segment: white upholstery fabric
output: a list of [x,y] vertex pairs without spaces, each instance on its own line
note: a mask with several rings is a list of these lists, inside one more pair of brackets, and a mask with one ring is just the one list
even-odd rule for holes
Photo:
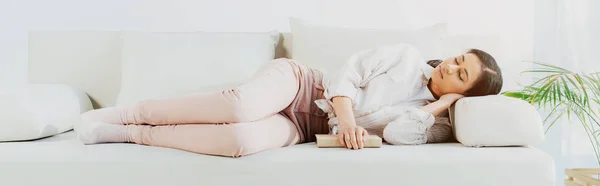
[[93,108],[87,95],[78,89],[64,85],[56,85],[46,84],[44,85],[32,85],[0,91],[0,141],[16,141],[37,139],[58,134],[71,129],[76,122],[80,122],[79,115],[84,112]]
[[[114,106],[121,86],[121,32],[117,31],[89,30],[30,30],[28,40],[29,51],[28,60],[28,83],[56,83],[65,84],[76,87],[86,92],[91,98],[96,108]],[[295,24],[292,20],[292,33],[283,33],[277,48],[280,57],[297,58],[299,62],[317,67],[323,61],[312,61],[325,57],[338,60],[327,60],[326,67],[339,67],[338,64],[346,61],[354,47],[371,48],[380,43],[388,43],[386,39],[404,36],[395,34],[403,33],[403,31],[384,31],[388,35],[376,35],[382,31],[372,30],[367,31],[354,29],[335,28],[331,29],[307,24]],[[441,40],[442,45],[434,48],[444,47],[442,49],[432,49],[426,48],[425,52],[436,55],[443,58],[463,52],[468,48],[475,47],[487,50],[498,60],[503,71],[507,74],[505,78],[506,88],[513,88],[516,82],[510,78],[523,69],[512,67],[517,65],[509,62],[531,59],[527,51],[519,51],[509,50],[511,46],[507,46],[496,37],[488,36],[460,35],[423,40],[423,46],[428,42]],[[428,33],[439,32],[446,29],[443,23],[432,27],[424,28]],[[351,32],[359,34],[358,40],[342,37]],[[292,47],[300,47],[307,44],[297,44],[297,42],[308,42],[312,45],[296,50]],[[344,35],[336,36],[338,31]],[[320,37],[319,33],[328,33]],[[389,41],[395,45],[398,41]],[[329,36],[335,36],[331,39],[325,38]],[[365,35],[371,32],[375,35]],[[311,38],[320,41],[310,41]],[[302,32],[307,29],[311,32]],[[312,27],[318,28],[310,31]],[[340,43],[329,43],[334,41]]]
[[535,145],[544,140],[543,125],[541,117],[535,108],[525,101],[500,95],[490,95],[490,96],[462,98],[456,102],[453,109],[455,130],[457,140],[467,146],[504,146]]
[[[450,35],[442,38],[443,52],[443,56],[447,57],[451,57],[465,52],[469,49],[474,48],[480,49],[489,53],[498,60],[503,60],[505,55],[510,55],[510,48],[507,48],[507,44],[501,38],[493,36],[475,35]],[[503,61],[499,61],[500,64],[506,63]]]
[[[279,185],[336,185],[353,186],[376,185],[403,185],[420,186],[443,185],[486,186],[552,186],[554,178],[552,157],[536,149],[525,147],[503,148],[498,147],[482,148],[469,148],[457,143],[410,146],[395,146],[385,145],[381,148],[363,149],[356,151],[338,148],[318,148],[312,143],[272,150],[236,159],[195,154],[179,150],[130,144],[107,144],[83,146],[75,138],[74,133],[69,132],[36,142],[14,143],[0,143],[0,180],[7,185],[54,185],[69,186],[73,185],[108,186],[142,185],[147,186],[172,185],[260,185],[264,186]],[[23,179],[23,174],[28,177],[36,179]]]
[[333,72],[345,63],[351,55],[362,50],[374,48],[381,46],[405,43],[413,46],[419,50],[425,59],[438,59],[442,58],[443,49],[442,38],[446,33],[446,24],[438,24],[419,29],[405,30],[374,30],[343,28],[330,27],[312,24],[296,19],[290,19],[291,32],[293,36],[293,58],[299,62],[326,72]]
[[262,65],[274,59],[276,47],[279,41],[279,33],[275,32],[255,33],[221,33],[199,32],[181,33],[125,32],[121,35],[123,39],[122,54],[122,78],[121,91],[118,97],[117,105],[128,105],[147,99],[161,98],[202,91],[215,91],[233,87],[243,82],[256,72]]
[[120,56],[121,44],[118,31],[82,30],[33,30],[29,32],[28,43],[28,56],[27,60],[28,70],[28,83],[41,84],[63,84],[74,87],[88,94],[96,108],[114,106],[121,80]]

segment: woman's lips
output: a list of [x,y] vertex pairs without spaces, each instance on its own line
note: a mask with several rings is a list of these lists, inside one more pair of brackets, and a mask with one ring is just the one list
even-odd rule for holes
[[438,72],[440,75],[441,79],[443,79],[443,74],[441,70],[443,68],[439,67],[441,68],[438,68]]

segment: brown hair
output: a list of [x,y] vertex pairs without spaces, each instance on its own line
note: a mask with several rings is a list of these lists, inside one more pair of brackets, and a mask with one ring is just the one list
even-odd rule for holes
[[[502,88],[503,84],[503,79],[502,75],[501,70],[497,64],[495,59],[489,54],[481,50],[477,49],[471,49],[466,52],[472,54],[478,57],[482,64],[482,74],[475,81],[474,86],[467,91],[465,96],[477,96],[494,95],[499,94]],[[426,63],[435,68],[442,63],[442,60],[430,60]]]

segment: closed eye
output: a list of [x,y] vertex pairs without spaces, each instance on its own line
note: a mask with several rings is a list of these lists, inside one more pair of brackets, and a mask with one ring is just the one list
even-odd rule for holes
[[[463,81],[465,80],[462,78],[462,73],[459,69],[459,72],[457,74],[460,80]],[[455,61],[456,65],[460,65],[458,63],[458,59],[459,58],[455,57]]]

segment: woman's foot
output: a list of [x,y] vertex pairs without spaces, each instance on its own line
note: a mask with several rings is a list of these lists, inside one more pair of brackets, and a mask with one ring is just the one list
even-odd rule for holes
[[87,145],[91,144],[106,143],[121,143],[130,141],[129,136],[137,127],[134,125],[127,125],[113,124],[101,122],[90,120],[82,119],[81,123],[75,124],[74,129],[80,141]]
[[106,107],[108,108],[103,108],[92,110],[86,112],[81,114],[81,118],[84,120],[97,121],[103,121],[112,124],[123,124],[124,120],[123,122],[121,115],[125,112],[125,108],[111,107]]

